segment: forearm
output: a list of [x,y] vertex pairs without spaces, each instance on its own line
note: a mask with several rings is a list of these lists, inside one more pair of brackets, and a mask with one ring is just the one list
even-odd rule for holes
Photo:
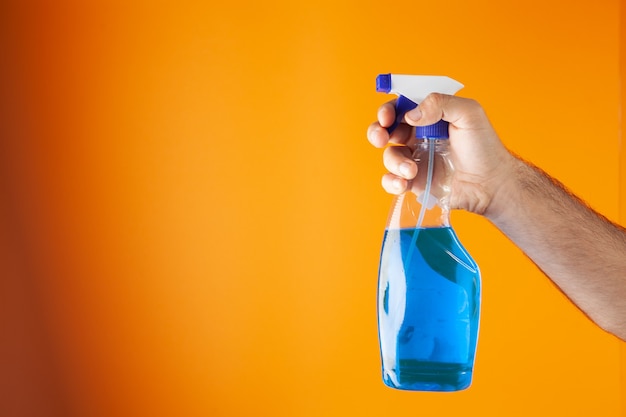
[[486,214],[489,219],[503,232],[585,313],[601,327],[626,341],[626,231],[594,211],[579,199],[571,194],[559,183],[537,168],[516,158],[512,163],[509,177],[495,196],[492,205]]

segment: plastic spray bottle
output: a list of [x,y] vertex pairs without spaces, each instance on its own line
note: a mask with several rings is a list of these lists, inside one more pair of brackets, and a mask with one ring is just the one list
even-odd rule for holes
[[[450,184],[454,168],[449,157],[448,123],[442,120],[435,124],[415,128],[415,149],[413,157],[419,169],[410,190],[394,198],[384,235],[379,270],[378,297],[378,319],[383,379],[385,384],[393,388],[418,391],[455,391],[465,389],[471,384],[479,324],[480,290],[480,269],[459,241],[449,222],[449,204]],[[399,95],[396,105],[396,123],[388,129],[392,131],[407,111],[415,107],[431,92],[455,94],[463,85],[447,77],[381,74],[377,79],[377,91]]]

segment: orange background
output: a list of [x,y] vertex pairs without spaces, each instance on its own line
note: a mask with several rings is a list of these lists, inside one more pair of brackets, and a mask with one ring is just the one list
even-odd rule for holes
[[625,80],[624,2],[531,0],[515,5],[500,1],[396,2],[353,1],[273,2],[133,2],[4,2],[0,11],[2,63],[0,71],[0,416],[376,416],[389,415],[626,416],[626,347],[597,328],[562,295],[515,246],[483,218],[462,212],[453,214],[453,225],[484,274],[482,318],[474,383],[468,391],[451,394],[397,392],[382,386],[375,309],[378,256],[390,198],[380,189],[381,152],[368,144],[364,132],[387,97],[374,92],[375,75],[384,72],[449,75],[467,85],[459,94],[480,100],[507,146],[546,169],[609,218],[626,220],[626,155],[620,141],[620,80]]

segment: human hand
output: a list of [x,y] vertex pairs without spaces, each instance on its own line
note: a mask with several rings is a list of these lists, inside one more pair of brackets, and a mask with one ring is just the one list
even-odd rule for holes
[[[395,101],[387,102],[378,109],[377,120],[369,126],[367,134],[370,143],[376,147],[385,149],[383,153],[383,163],[388,172],[382,177],[382,186],[389,193],[400,194],[408,190],[416,192],[417,185],[413,180],[417,174],[417,166],[412,156],[415,149],[414,126],[423,126],[432,124],[442,119],[449,122],[451,160],[454,166],[450,199],[450,209],[463,209],[479,214],[496,215],[499,208],[496,199],[506,187],[507,181],[513,176],[517,159],[505,148],[490,123],[481,106],[475,100],[448,95],[432,93],[415,109],[405,114],[404,123],[399,124],[391,135],[386,131],[395,119]],[[399,146],[386,146],[392,144]]]

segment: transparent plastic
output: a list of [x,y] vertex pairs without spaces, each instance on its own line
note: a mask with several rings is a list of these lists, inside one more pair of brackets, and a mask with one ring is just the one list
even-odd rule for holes
[[396,389],[423,391],[455,391],[467,388],[471,383],[479,326],[480,288],[480,273],[477,265],[462,245],[450,225],[449,214],[450,183],[454,167],[449,159],[448,139],[417,139],[417,144],[413,157],[418,165],[418,175],[413,181],[411,190],[394,198],[383,241],[379,271],[378,298],[378,318],[383,380],[386,385]]

